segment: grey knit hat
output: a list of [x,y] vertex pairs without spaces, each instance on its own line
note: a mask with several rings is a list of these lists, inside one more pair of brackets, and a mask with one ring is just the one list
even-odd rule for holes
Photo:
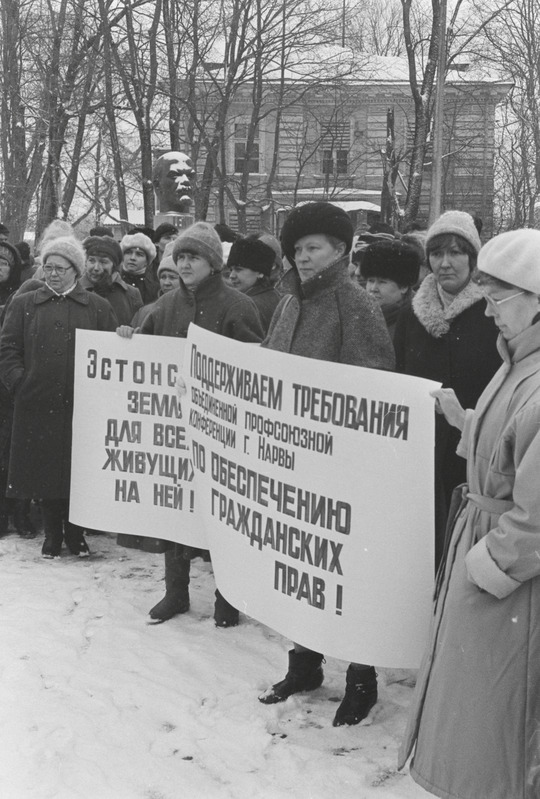
[[455,210],[449,210],[442,214],[428,229],[425,242],[426,250],[428,250],[430,242],[435,236],[446,234],[452,234],[460,236],[468,242],[478,254],[482,244],[472,216],[466,212]]
[[52,255],[62,256],[68,260],[74,268],[79,278],[82,274],[85,267],[86,256],[85,251],[82,245],[76,238],[67,236],[47,240],[41,250],[41,254],[42,264],[45,265],[48,257]]
[[181,233],[174,242],[172,253],[173,258],[176,263],[179,253],[183,251],[192,251],[201,255],[207,260],[214,271],[221,271],[223,267],[223,249],[221,241],[214,228],[209,224],[205,222],[196,222]]
[[149,237],[139,231],[133,234],[127,234],[121,239],[120,244],[123,253],[130,249],[137,248],[142,249],[146,254],[147,260],[147,264],[150,264],[156,256],[156,247]]
[[171,254],[165,255],[161,260],[157,270],[157,275],[159,279],[162,272],[166,270],[173,272],[179,275],[180,273],[179,269]]

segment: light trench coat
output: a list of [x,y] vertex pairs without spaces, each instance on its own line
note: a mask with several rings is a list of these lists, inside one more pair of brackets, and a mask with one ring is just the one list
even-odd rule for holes
[[415,748],[410,775],[429,792],[445,799],[540,799],[540,322],[535,323],[507,344],[501,337],[498,344],[504,362],[481,396],[474,412],[468,410],[459,452],[467,457],[468,481],[461,510],[456,517],[444,569],[440,572],[430,642],[421,668],[405,738],[400,751],[400,768]]

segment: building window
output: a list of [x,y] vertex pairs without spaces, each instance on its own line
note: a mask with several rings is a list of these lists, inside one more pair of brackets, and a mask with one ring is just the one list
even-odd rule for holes
[[332,149],[323,150],[322,167],[322,173],[326,175],[332,175],[334,171],[334,164],[333,153]]
[[344,174],[346,175],[348,171],[348,150],[337,149],[336,154],[336,173],[339,175]]
[[321,125],[321,170],[323,175],[347,175],[349,167],[350,137],[350,124],[348,121],[338,122],[335,119]]
[[251,174],[257,174],[260,172],[259,154],[259,132],[257,127],[255,131],[253,144],[251,145],[249,154],[247,151],[247,142],[249,125],[245,122],[240,122],[234,124],[234,173],[242,173],[244,170],[244,165],[247,159],[247,171]]
[[300,162],[302,150],[306,145],[307,133],[306,127],[302,113],[283,113],[281,120],[279,135],[279,173],[282,175],[288,175],[292,176],[296,175],[300,167]]

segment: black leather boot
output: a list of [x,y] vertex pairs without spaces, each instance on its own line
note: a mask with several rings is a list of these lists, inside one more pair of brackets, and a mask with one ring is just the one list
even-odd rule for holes
[[350,664],[347,671],[345,695],[334,717],[333,726],[356,725],[365,718],[378,700],[377,677],[374,667],[355,664]]
[[14,505],[13,519],[15,528],[19,536],[25,538],[36,538],[36,530],[34,525],[30,518],[30,500],[24,499],[16,499]]
[[239,611],[230,604],[216,588],[215,594],[214,619],[216,627],[231,627],[239,625]]
[[190,606],[189,593],[189,576],[190,568],[189,549],[180,545],[176,545],[165,552],[165,580],[166,592],[164,598],[153,607],[148,613],[153,620],[164,622],[178,614],[182,614],[188,611]]
[[41,504],[45,538],[42,548],[42,555],[46,558],[60,557],[63,539],[63,511],[61,501],[55,500],[43,500]]
[[322,654],[310,650],[298,651],[291,649],[289,653],[289,667],[285,678],[272,686],[259,696],[259,701],[265,704],[272,704],[284,701],[293,694],[304,691],[314,690],[322,684],[324,677],[322,666],[323,658]]
[[91,553],[84,535],[84,528],[65,520],[64,525],[64,537],[66,545],[71,553],[80,557],[88,557]]

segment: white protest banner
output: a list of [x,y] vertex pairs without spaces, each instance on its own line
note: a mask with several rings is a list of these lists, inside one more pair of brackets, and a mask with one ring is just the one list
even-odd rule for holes
[[193,471],[181,404],[177,395],[176,381],[181,369],[185,345],[185,339],[139,335],[126,339],[112,333],[77,330],[76,336],[72,466],[71,474],[70,521],[80,525],[112,532],[155,537],[204,548],[206,544],[201,525],[196,523]]
[[226,598],[240,610],[304,646],[341,659],[389,667],[417,668],[423,651],[432,610],[434,575],[433,491],[434,402],[428,393],[439,384],[402,375],[297,357],[233,341],[190,326],[183,373],[188,386],[186,424],[191,439],[198,507],[206,528],[217,585]]

